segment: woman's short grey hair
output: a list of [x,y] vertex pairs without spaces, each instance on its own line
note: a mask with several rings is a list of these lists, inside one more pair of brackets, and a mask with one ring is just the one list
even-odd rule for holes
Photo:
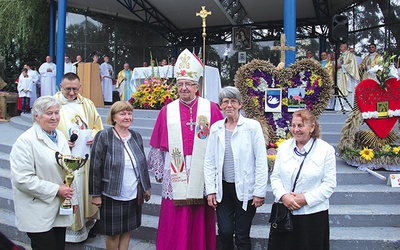
[[222,88],[219,93],[218,100],[219,98],[219,104],[222,104],[222,101],[224,98],[235,99],[239,101],[239,103],[242,103],[242,97],[239,91],[236,87],[231,86],[227,86],[223,88]]
[[35,121],[35,116],[39,117],[49,108],[55,105],[57,105],[61,110],[62,105],[59,100],[55,97],[51,96],[41,96],[43,97],[39,97],[34,103],[31,112],[32,112],[32,116]]

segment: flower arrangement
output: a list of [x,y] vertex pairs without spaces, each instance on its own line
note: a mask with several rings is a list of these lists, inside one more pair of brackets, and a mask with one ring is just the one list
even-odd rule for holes
[[274,164],[276,157],[277,152],[280,144],[286,140],[282,138],[280,138],[274,143],[275,142],[271,142],[268,144],[267,153],[268,168],[269,172],[272,172],[274,165]]
[[[289,101],[288,88],[302,88],[306,91],[303,99],[307,108],[317,117],[323,112],[332,94],[332,83],[327,72],[318,65],[308,60],[299,61],[287,68],[277,68],[269,62],[260,60],[254,60],[239,69],[235,77],[235,84],[239,89],[244,100],[244,110],[247,116],[255,119],[261,122],[268,132],[269,141],[275,142],[281,139],[285,139],[290,138],[290,123],[292,118],[292,114],[288,109]],[[265,90],[268,88],[276,88],[282,90],[281,107],[281,112],[264,112],[265,102]]]
[[387,90],[386,86],[385,81],[390,78],[398,78],[398,74],[396,69],[394,65],[394,59],[398,56],[396,55],[389,56],[386,52],[384,52],[381,63],[380,65],[376,65],[367,71],[371,74],[376,74],[376,76],[379,82],[379,86],[384,89]]
[[177,93],[177,87],[175,83],[167,78],[162,78],[159,76],[155,76],[153,75],[144,79],[144,83],[139,86],[133,96],[129,101],[135,108],[142,109],[154,109],[158,110],[169,103],[178,98]]
[[377,148],[370,148],[366,146],[362,149],[348,148],[341,153],[341,157],[345,159],[349,163],[353,163],[350,165],[360,166],[366,165],[373,166],[374,170],[383,166],[394,166],[400,164],[400,146],[396,145],[389,145],[387,144]]
[[342,132],[343,135],[337,146],[337,154],[349,165],[357,167],[361,169],[378,169],[383,168],[387,170],[400,171],[400,136],[395,131],[391,131],[385,138],[380,138],[371,130],[364,128],[359,128],[363,123],[363,118],[356,104],[355,108],[346,121],[343,127]]

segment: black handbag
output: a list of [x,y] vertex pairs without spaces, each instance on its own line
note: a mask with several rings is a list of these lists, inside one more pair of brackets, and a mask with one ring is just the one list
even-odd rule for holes
[[293,230],[292,218],[292,214],[290,210],[282,203],[274,202],[272,206],[271,213],[271,215],[269,221],[271,224],[271,228],[273,231],[280,232],[292,232]]
[[[280,202],[274,202],[272,205],[270,217],[269,221],[271,224],[271,231],[276,232],[292,232],[293,230],[292,212],[282,203]],[[307,155],[311,150],[315,142],[315,140],[314,140],[311,146],[309,151],[303,154],[299,153],[295,147],[295,153],[300,156],[304,156],[303,160],[300,166],[293,185],[292,192],[294,192],[298,178],[304,162]]]

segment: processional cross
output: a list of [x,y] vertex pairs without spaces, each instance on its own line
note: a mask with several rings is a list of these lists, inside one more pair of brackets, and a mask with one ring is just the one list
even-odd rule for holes
[[286,63],[285,62],[285,51],[290,50],[294,50],[295,48],[296,47],[291,47],[286,45],[286,38],[284,33],[282,33],[280,39],[280,46],[273,46],[272,45],[271,50],[280,50],[281,52],[280,62]]
[[200,12],[196,13],[196,16],[200,16],[202,19],[202,25],[203,31],[202,35],[203,39],[203,62],[205,62],[205,47],[206,29],[206,18],[207,16],[212,14],[211,11],[207,11],[205,8],[205,6],[201,6],[202,10]]
[[[202,58],[203,64],[206,65],[206,59],[205,61],[206,55],[206,32],[206,17],[209,15],[211,15],[211,11],[207,11],[205,8],[205,6],[201,6],[201,11],[196,13],[196,16],[200,16],[202,19],[202,26],[203,30],[202,34],[203,40],[203,53]],[[203,82],[201,90],[202,97],[205,97],[206,95],[206,84],[205,71],[205,67],[204,65],[203,71]]]

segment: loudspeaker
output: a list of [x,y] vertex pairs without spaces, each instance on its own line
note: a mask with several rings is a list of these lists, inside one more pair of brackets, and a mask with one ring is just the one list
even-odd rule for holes
[[330,40],[332,43],[345,42],[347,41],[348,37],[348,19],[346,16],[338,15],[334,15],[331,22],[330,31]]

